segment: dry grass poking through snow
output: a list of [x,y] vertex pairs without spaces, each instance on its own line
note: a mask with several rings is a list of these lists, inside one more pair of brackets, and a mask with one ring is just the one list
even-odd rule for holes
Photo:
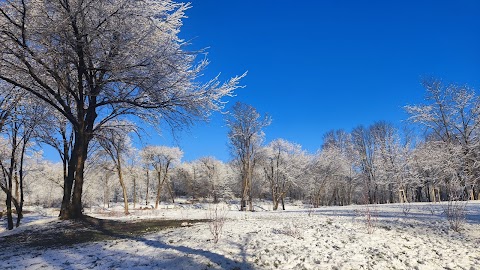
[[[375,206],[375,229],[370,234],[362,213],[362,206],[332,207],[318,208],[309,214],[307,209],[299,208],[281,212],[263,211],[248,213],[230,210],[223,226],[222,235],[215,245],[208,223],[197,223],[192,226],[167,229],[148,234],[61,247],[47,248],[30,247],[23,249],[0,249],[0,269],[88,269],[284,269],[480,269],[480,202],[472,202],[466,206],[466,223],[460,232],[453,231],[442,212],[442,206],[438,204],[411,204],[407,214],[404,206],[399,204]],[[174,219],[188,215],[190,219],[205,218],[209,206],[199,205],[195,207],[166,209],[157,211],[157,218]],[[134,213],[125,219],[143,220],[145,213]],[[52,226],[59,221],[51,221],[39,226]],[[5,240],[4,233],[0,233],[0,241]],[[153,214],[149,214],[148,219],[153,218]]]

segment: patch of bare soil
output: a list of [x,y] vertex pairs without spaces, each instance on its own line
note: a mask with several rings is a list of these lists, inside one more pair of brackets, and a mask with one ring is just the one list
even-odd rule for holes
[[60,222],[50,227],[44,229],[32,231],[33,230],[26,230],[20,233],[0,238],[0,250],[15,247],[15,248],[28,247],[46,248],[64,246],[89,242],[96,242],[108,240],[134,238],[139,236],[169,228],[181,227],[186,222],[190,224],[201,222],[205,222],[207,220],[151,220],[129,221],[120,221],[99,219],[88,216],[84,216],[84,218],[77,220]]

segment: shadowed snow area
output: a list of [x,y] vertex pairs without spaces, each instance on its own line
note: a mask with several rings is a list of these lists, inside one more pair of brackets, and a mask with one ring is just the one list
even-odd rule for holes
[[[221,204],[216,207],[223,209],[219,213],[226,217],[218,244],[214,242],[210,227],[211,223],[204,221],[212,218],[212,206],[207,204],[182,205],[178,204],[164,204],[157,210],[134,210],[130,216],[122,216],[121,209],[87,209],[85,213],[91,217],[85,222],[60,221],[55,218],[56,212],[50,209],[31,208],[32,212],[26,215],[24,224],[12,231],[0,231],[0,269],[253,269],[478,269],[480,265],[480,201],[467,202],[465,219],[459,232],[452,230],[445,216],[446,203],[419,203],[382,205],[308,208],[299,203],[294,206],[287,205],[287,211],[270,211],[271,207],[266,203],[256,205],[257,212],[238,212],[236,205]],[[38,240],[44,238],[51,242],[56,242],[50,238],[53,232],[60,238],[72,236],[70,243],[60,241],[56,244],[38,244]],[[86,231],[95,233],[93,238],[72,237]]]

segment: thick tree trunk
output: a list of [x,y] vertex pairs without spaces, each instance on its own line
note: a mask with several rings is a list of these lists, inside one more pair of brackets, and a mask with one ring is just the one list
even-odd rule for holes
[[[63,196],[60,213],[59,217],[62,219],[67,219],[67,214],[69,210],[70,205],[71,191],[73,183],[68,183],[69,179],[73,179],[73,177],[69,178],[69,172],[73,172],[73,167],[71,163],[72,162],[70,150],[70,144],[67,139],[66,132],[66,125],[61,131],[63,146],[62,152],[63,154],[62,158],[63,172]],[[70,138],[73,139],[73,133]]]
[[[13,228],[13,217],[12,204],[15,206],[16,210],[20,211],[21,213],[20,207],[17,201],[13,196],[11,190],[11,186],[9,187],[5,187],[0,185],[1,189],[5,192],[6,196],[6,201],[7,213],[6,211],[7,217],[7,229],[12,230]],[[7,180],[7,184],[11,183],[11,179],[9,177]]]
[[78,219],[83,217],[83,213],[82,196],[83,192],[84,174],[84,168],[86,157],[86,148],[83,154],[78,157],[78,162],[76,170],[75,177],[73,192],[72,197],[72,203],[70,213],[70,219]]
[[[64,179],[63,196],[61,208],[59,217],[64,220],[71,219],[70,215],[72,206],[71,197],[72,199],[72,192],[75,175],[75,169],[77,165],[78,155],[78,151],[79,153],[78,147],[77,138],[75,138],[75,144],[72,150],[72,154],[68,163],[68,168],[66,176]],[[77,135],[74,136],[77,137]]]
[[82,209],[83,210],[82,200],[84,177],[84,168],[87,154],[89,138],[83,132],[75,132],[75,141],[70,161],[69,163],[68,176],[64,184],[64,196],[62,202],[62,206],[60,214],[60,219],[78,219],[83,217]]
[[16,208],[17,214],[17,218],[16,222],[15,227],[19,227],[20,224],[23,217],[23,205],[21,204],[20,203],[18,208]]
[[7,218],[7,228],[8,230],[12,230],[14,228],[12,212],[12,197],[11,192],[9,192],[6,194],[6,198]]
[[278,209],[279,201],[276,195],[274,195],[272,196],[273,204],[273,211],[279,210]]

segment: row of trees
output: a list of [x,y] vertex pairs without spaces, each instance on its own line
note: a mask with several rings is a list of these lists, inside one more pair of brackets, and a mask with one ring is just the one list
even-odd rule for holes
[[[193,201],[205,199],[215,202],[240,198],[240,210],[253,210],[253,198],[272,200],[272,210],[285,209],[286,199],[302,200],[316,208],[321,205],[346,205],[354,203],[389,203],[400,202],[478,199],[479,193],[478,167],[476,159],[479,148],[477,135],[478,107],[476,94],[470,89],[453,85],[444,86],[438,81],[425,82],[428,103],[422,105],[406,106],[413,123],[423,121],[419,129],[426,132],[417,134],[405,129],[401,130],[386,122],[377,122],[367,127],[359,126],[348,132],[341,130],[332,130],[324,135],[322,148],[315,154],[306,153],[300,145],[279,138],[265,145],[262,129],[272,121],[267,117],[263,117],[251,106],[238,102],[227,117],[233,159],[226,163],[211,157],[205,157],[189,162],[181,162],[183,153],[178,147],[148,146],[138,150],[133,147],[128,135],[134,134],[133,126],[126,122],[114,122],[96,140],[91,151],[92,157],[86,164],[85,178],[89,180],[84,195],[85,204],[90,206],[101,205],[108,207],[111,201],[123,201],[126,215],[132,203],[134,208],[141,206],[157,208],[162,200],[174,202],[177,196],[184,196]],[[62,184],[59,165],[49,165],[33,152],[23,157],[26,169],[17,182],[13,171],[12,186],[16,188],[26,182],[26,197],[31,203],[50,204],[59,203]],[[9,155],[3,155],[2,164],[8,164]],[[59,192],[52,193],[56,188]]]
[[322,149],[314,155],[308,155],[298,145],[279,139],[262,148],[263,137],[262,128],[271,123],[268,117],[262,118],[255,109],[247,105],[238,104],[234,106],[231,116],[226,119],[230,129],[229,136],[234,158],[233,165],[239,169],[239,176],[242,180],[241,209],[249,202],[249,209],[252,210],[253,181],[263,180],[270,192],[268,196],[273,202],[273,209],[277,209],[280,200],[283,205],[285,196],[304,200],[308,198],[314,206],[335,204],[374,203],[478,199],[480,180],[479,175],[480,135],[480,107],[479,98],[473,89],[455,84],[444,85],[440,80],[430,79],[423,82],[426,92],[425,104],[404,106],[409,115],[409,124],[401,130],[391,124],[381,121],[367,127],[359,126],[348,132],[341,130],[331,131],[324,135]]

